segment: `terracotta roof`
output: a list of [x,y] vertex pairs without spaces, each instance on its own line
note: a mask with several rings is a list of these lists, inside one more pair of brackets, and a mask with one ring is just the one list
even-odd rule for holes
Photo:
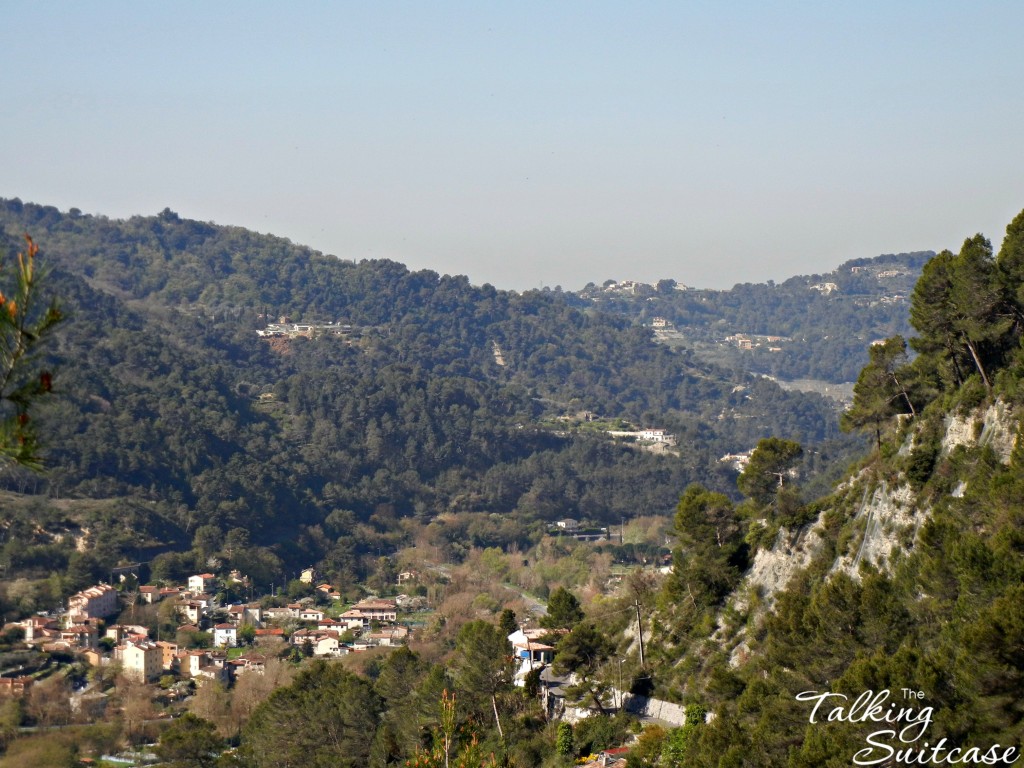
[[378,599],[369,599],[360,602],[353,606],[353,609],[371,610],[393,610],[397,607],[395,602],[393,601]]
[[552,646],[530,641],[522,641],[514,643],[514,647],[526,650],[536,651],[538,650],[543,651],[548,650],[553,651],[554,647]]

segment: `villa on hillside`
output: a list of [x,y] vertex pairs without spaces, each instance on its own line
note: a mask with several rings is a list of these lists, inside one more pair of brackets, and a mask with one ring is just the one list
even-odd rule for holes
[[640,442],[659,443],[669,445],[673,445],[677,442],[675,436],[669,433],[665,429],[659,428],[646,428],[641,430],[628,431],[622,430],[607,430],[605,433],[613,437],[624,438],[630,438]]

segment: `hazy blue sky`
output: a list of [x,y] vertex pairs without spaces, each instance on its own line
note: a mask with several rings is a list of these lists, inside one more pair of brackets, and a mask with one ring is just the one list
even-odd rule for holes
[[184,216],[267,231],[345,258],[386,257],[510,289],[670,277],[692,286],[715,287],[829,270],[850,257],[958,246],[977,230],[1000,243],[1006,223],[1024,207],[1024,56],[1020,44],[1024,3],[1013,2],[521,2],[60,2],[3,1],[0,55],[0,195],[117,217],[155,213],[168,206]]

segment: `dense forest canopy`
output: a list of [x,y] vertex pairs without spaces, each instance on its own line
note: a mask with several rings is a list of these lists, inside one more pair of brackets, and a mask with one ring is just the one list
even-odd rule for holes
[[[485,546],[527,542],[549,522],[566,515],[602,524],[641,514],[669,514],[681,489],[694,480],[734,494],[733,472],[719,457],[746,450],[768,434],[780,434],[819,449],[805,471],[814,473],[833,452],[841,455],[854,444],[839,433],[835,406],[824,398],[784,392],[769,381],[722,369],[652,342],[650,330],[622,316],[576,308],[556,291],[509,292],[385,260],[342,261],[264,234],[180,218],[171,211],[122,221],[9,200],[0,203],[0,221],[9,252],[24,231],[42,243],[50,291],[60,296],[69,318],[48,360],[60,395],[41,417],[48,436],[48,474],[7,473],[2,482],[9,490],[52,498],[119,499],[117,511],[76,522],[51,511],[53,530],[70,523],[87,530],[102,560],[145,557],[166,548],[197,550],[196,531],[208,538],[243,529],[254,546],[272,548],[262,574],[278,563],[324,562],[335,573],[361,573],[363,554],[393,550],[403,517],[429,521],[441,514],[491,515],[470,543]],[[572,422],[580,412],[641,427],[660,427],[677,437],[676,449],[656,456]],[[11,569],[41,573],[68,562],[70,550],[16,528],[6,540]],[[343,325],[345,334],[289,339],[259,338],[257,331],[285,317],[291,323]],[[113,524],[126,515],[132,526]]]

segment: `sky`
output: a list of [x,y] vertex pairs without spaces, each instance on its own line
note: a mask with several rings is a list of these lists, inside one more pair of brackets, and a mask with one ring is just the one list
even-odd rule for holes
[[514,291],[560,284],[567,291],[609,279],[672,280],[695,287],[715,288],[829,271],[847,259],[958,246],[979,230],[999,246],[1007,223],[1024,207],[1024,59],[1019,44],[1024,2],[690,2],[303,2],[3,2],[0,70],[0,196],[121,218],[172,209],[182,216],[271,233],[345,259],[386,258]]

